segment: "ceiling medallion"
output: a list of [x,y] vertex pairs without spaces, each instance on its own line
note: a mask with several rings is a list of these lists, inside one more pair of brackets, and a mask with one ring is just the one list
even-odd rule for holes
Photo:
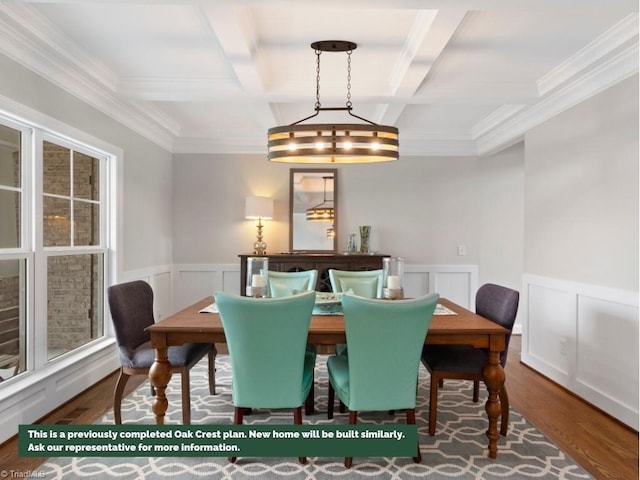
[[[316,53],[316,94],[315,113],[290,125],[273,127],[268,130],[268,157],[270,161],[288,163],[307,163],[311,164],[328,163],[371,163],[397,160],[399,155],[399,132],[396,127],[380,125],[357,115],[352,112],[351,91],[351,52],[357,48],[357,44],[353,42],[336,40],[314,42],[310,45]],[[322,107],[320,100],[320,57],[322,52],[347,52],[347,93],[345,107]],[[302,124],[316,116],[323,111],[345,111],[352,117],[364,123],[356,123]]]

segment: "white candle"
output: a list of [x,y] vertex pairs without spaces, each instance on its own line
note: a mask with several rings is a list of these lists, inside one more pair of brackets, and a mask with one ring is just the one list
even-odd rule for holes
[[263,279],[262,275],[258,274],[254,274],[252,275],[251,286],[254,287],[263,287]]
[[401,287],[400,280],[399,276],[395,275],[389,275],[387,281],[387,288],[390,289],[400,289]]

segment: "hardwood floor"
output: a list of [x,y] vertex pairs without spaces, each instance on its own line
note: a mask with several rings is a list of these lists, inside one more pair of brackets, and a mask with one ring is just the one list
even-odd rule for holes
[[[511,405],[522,414],[537,428],[591,474],[595,479],[638,479],[639,470],[638,465],[639,438],[637,433],[603,413],[519,362],[521,347],[521,337],[513,336],[506,371],[507,384]],[[111,407],[112,393],[116,378],[114,373],[46,417],[39,423],[46,424],[66,423],[83,424],[92,423]],[[0,446],[0,471],[30,472],[43,462],[44,458],[18,458],[17,453],[17,439],[11,439]],[[127,393],[136,388],[145,379],[133,377],[127,386]]]

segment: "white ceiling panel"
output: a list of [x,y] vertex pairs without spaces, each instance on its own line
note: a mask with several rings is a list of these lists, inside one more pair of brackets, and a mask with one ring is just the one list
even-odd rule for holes
[[[166,148],[176,152],[226,153],[234,152],[266,153],[266,130],[274,125],[291,123],[312,114],[316,98],[316,56],[309,44],[321,40],[350,40],[358,44],[351,57],[351,100],[356,114],[376,122],[399,127],[402,155],[484,155],[509,145],[535,124],[638,72],[638,3],[627,0],[395,0],[329,0],[319,1],[265,0],[157,0],[110,1],[49,0],[45,1],[0,2],[0,51]],[[320,99],[322,106],[345,106],[347,91],[347,54],[324,52],[320,58]],[[339,113],[322,112],[313,122],[341,122],[352,121]]]

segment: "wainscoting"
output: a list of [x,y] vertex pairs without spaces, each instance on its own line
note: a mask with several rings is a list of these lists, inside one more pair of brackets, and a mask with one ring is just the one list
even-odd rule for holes
[[[433,292],[437,292],[441,295],[473,311],[475,294],[478,287],[478,265],[412,265],[406,264],[405,269],[405,295],[411,297]],[[174,300],[174,311],[180,310],[213,293],[218,290],[236,294],[240,294],[240,268],[239,264],[178,264],[174,266],[173,282]]]
[[639,342],[638,293],[576,283],[531,275],[524,275],[520,309],[523,314],[523,335],[521,360],[525,363],[634,429],[638,431],[639,421],[638,407],[639,403]]

